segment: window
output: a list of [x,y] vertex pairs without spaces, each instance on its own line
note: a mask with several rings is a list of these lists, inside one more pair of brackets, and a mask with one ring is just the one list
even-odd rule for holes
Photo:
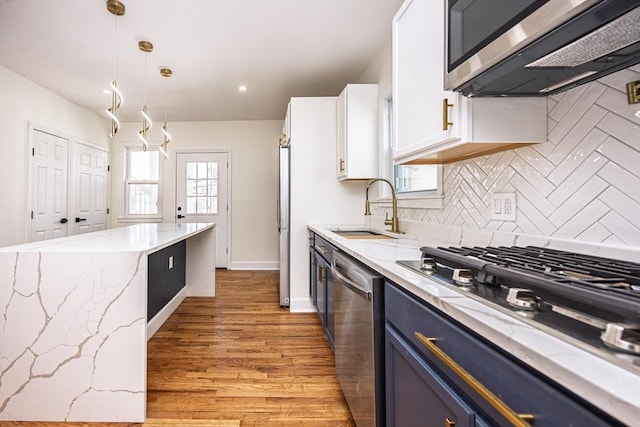
[[[392,148],[393,140],[393,103],[392,99],[388,99],[385,106],[384,117],[385,117],[384,140],[383,139],[384,148],[383,153],[386,160],[386,164],[382,173],[393,182],[399,199],[414,199],[441,198],[442,165],[393,165],[393,152]],[[421,207],[437,207],[425,204],[426,205]]]
[[186,214],[218,214],[218,162],[212,161],[203,161],[199,162],[187,162],[186,165]]
[[438,175],[438,167],[435,165],[396,165],[394,168],[394,183],[397,193],[426,192],[435,192],[437,189]]
[[126,149],[125,205],[125,216],[158,216],[160,213],[160,158],[159,151],[149,148],[146,152],[141,149],[132,147]]

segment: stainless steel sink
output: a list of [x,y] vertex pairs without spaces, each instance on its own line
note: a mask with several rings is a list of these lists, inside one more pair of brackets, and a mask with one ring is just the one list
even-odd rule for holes
[[369,230],[331,230],[335,233],[349,239],[394,239],[395,237],[373,231]]

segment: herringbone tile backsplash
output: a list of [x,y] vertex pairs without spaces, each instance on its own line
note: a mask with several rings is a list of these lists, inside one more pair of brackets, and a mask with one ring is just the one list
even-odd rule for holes
[[[444,166],[444,209],[401,209],[401,219],[561,238],[589,242],[640,247],[640,104],[629,105],[624,91],[626,82],[640,80],[640,65],[548,98],[548,142]],[[490,220],[490,194],[497,193],[516,193],[516,222]]]

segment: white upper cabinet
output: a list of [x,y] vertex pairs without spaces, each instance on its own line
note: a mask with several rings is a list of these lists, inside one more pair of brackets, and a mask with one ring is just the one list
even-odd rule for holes
[[378,154],[379,148],[378,127],[378,113],[379,95],[377,84],[348,84],[337,99],[337,147],[336,170],[338,180],[355,179],[370,179],[378,176]]
[[445,0],[406,0],[393,19],[393,118],[394,122],[393,155],[394,163],[447,163],[546,140],[546,100],[542,98],[467,98],[458,93],[444,90],[445,48]]
[[447,111],[451,118],[457,117],[457,94],[443,90],[444,44],[443,40],[444,28],[444,0],[431,1],[406,1],[395,16],[393,23],[393,110],[395,125],[394,156],[419,149],[426,141],[428,137],[444,140],[456,138],[451,127],[443,131],[443,99],[447,98],[454,106]]

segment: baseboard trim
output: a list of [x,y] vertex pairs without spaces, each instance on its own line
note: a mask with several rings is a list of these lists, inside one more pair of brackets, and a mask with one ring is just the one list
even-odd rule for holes
[[289,307],[290,312],[301,313],[316,312],[316,308],[313,305],[311,299],[307,297],[307,298],[295,298],[290,299],[290,309]]
[[162,325],[170,316],[176,309],[180,305],[187,295],[187,287],[185,286],[147,323],[147,341],[157,332]]
[[253,262],[249,261],[239,261],[237,262],[231,262],[228,267],[229,270],[279,270],[279,261],[257,261]]

